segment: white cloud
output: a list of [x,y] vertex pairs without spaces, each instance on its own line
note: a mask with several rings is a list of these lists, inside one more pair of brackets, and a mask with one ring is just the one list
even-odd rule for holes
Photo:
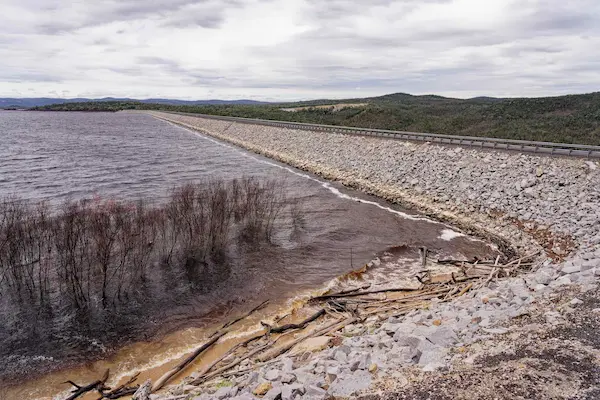
[[0,0],[0,96],[122,97],[164,97],[188,99],[219,98],[241,98],[289,100],[322,97],[359,97],[393,92],[432,93],[461,97],[481,95],[502,96],[531,96],[598,91],[600,84],[600,3],[594,0],[561,1],[519,0],[406,0],[402,1],[316,0],[161,0],[150,1],[120,0],[67,2],[55,0]]

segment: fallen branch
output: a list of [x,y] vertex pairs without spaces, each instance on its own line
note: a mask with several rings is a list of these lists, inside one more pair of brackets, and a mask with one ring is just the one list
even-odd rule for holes
[[282,333],[288,330],[295,329],[302,329],[309,323],[314,321],[326,313],[324,309],[320,309],[320,310],[311,316],[297,324],[292,323],[283,325],[278,327],[273,327],[263,322],[260,323],[267,328],[269,334],[272,333]]
[[[297,344],[309,338],[322,335],[327,332],[332,328],[340,324],[338,319],[335,323],[329,324],[324,327],[315,330],[279,347],[275,348],[259,357],[258,360],[260,362],[264,362],[276,357],[286,352]],[[355,320],[353,317],[351,320]]]
[[352,317],[342,321],[330,329],[324,334],[325,336],[330,335],[343,328],[347,325],[349,325],[353,323],[358,320],[357,319]]
[[540,250],[534,251],[534,252],[521,257],[517,259],[513,260],[506,264],[504,265],[506,266],[514,264],[520,261],[527,260],[532,258],[538,255],[544,251],[541,248]]
[[96,390],[102,393],[102,391],[106,389],[104,385],[108,379],[110,372],[108,368],[101,379],[91,383],[85,386],[81,386],[76,384],[72,381],[68,381],[64,382],[73,385],[76,389],[73,390],[71,395],[64,400],[73,400],[86,393],[91,391]]
[[362,313],[361,316],[364,317],[377,314],[384,312],[390,311],[413,310],[419,309],[423,307],[431,304],[430,300],[425,302],[411,303],[400,306],[393,306],[383,307],[370,311]]
[[458,294],[456,297],[461,297],[463,295],[473,287],[473,283],[470,283],[464,287]]
[[134,375],[126,382],[107,393],[102,393],[101,391],[101,396],[96,400],[109,399],[117,399],[124,396],[134,394],[140,386],[134,387],[127,387],[136,381],[140,374],[139,372]]
[[163,375],[152,387],[151,393],[161,389],[166,383],[193,361],[202,353],[206,350],[228,332],[222,331],[213,336],[212,339],[200,347],[195,351],[188,357],[181,362],[172,369]]
[[363,303],[367,308],[381,304],[396,303],[402,303],[411,301],[417,299],[429,299],[437,297],[450,291],[450,288],[443,288],[445,289],[440,289],[432,291],[419,293],[420,294],[413,294],[400,297],[401,298],[381,300]]
[[190,383],[193,385],[197,385],[216,376],[218,376],[239,364],[243,361],[247,359],[264,350],[274,344],[277,341],[271,341],[263,346],[259,347],[248,354],[221,368],[209,374],[197,378]]
[[248,339],[243,342],[239,343],[234,346],[220,357],[218,358],[209,365],[199,372],[197,379],[200,379],[219,363],[231,355],[234,354],[237,349],[241,347],[246,346],[250,343],[265,336],[267,334],[265,333],[252,337]]
[[320,301],[330,299],[332,298],[351,297],[366,295],[390,292],[398,292],[405,291],[409,292],[413,291],[422,290],[422,286],[417,289],[413,288],[407,288],[401,287],[403,288],[394,288],[380,289],[360,292],[344,293],[337,293],[326,295],[317,296],[312,298],[311,297],[311,301]]

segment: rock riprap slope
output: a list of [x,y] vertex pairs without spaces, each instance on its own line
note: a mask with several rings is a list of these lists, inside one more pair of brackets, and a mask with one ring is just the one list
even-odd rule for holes
[[597,298],[597,277],[600,273],[600,169],[594,161],[413,143],[392,140],[235,123],[174,114],[152,113],[157,116],[344,184],[413,208],[493,240],[520,254],[542,251],[535,270],[523,276],[493,282],[452,302],[438,303],[426,310],[415,311],[402,318],[393,318],[382,324],[372,321],[345,327],[342,344],[315,352],[309,359],[283,357],[277,362],[222,383],[217,392],[182,386],[175,390],[188,390],[202,398],[267,398],[297,399],[358,396],[362,391],[376,397],[421,399],[426,398],[596,398],[599,373],[600,342],[594,339],[600,313]]

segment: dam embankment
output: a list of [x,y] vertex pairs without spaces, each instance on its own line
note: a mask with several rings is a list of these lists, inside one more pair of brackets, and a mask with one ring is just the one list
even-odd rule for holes
[[403,205],[493,240],[518,254],[541,251],[530,271],[516,277],[486,282],[458,299],[446,302],[434,302],[431,306],[385,322],[365,321],[344,328],[341,342],[316,352],[310,358],[284,356],[267,365],[259,365],[251,372],[241,372],[225,385],[174,388],[172,393],[186,392],[198,395],[197,399],[224,398],[251,399],[263,389],[268,389],[264,398],[300,399],[336,396],[374,399],[461,398],[592,398],[600,391],[594,377],[598,377],[600,342],[591,339],[600,327],[598,312],[600,261],[600,168],[596,161],[403,142],[393,140],[235,123],[189,116],[152,112],[155,117],[192,129],[343,184]]

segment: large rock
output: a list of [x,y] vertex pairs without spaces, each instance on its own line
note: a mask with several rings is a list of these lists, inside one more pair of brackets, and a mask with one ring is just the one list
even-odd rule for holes
[[264,396],[263,399],[266,400],[276,400],[276,399],[281,397],[282,393],[282,387],[274,387],[268,391]]
[[548,271],[544,270],[541,270],[535,273],[535,280],[538,284],[547,285],[553,280],[553,278],[552,274]]
[[342,363],[342,364],[347,362],[347,353],[343,351],[337,350],[334,353],[334,360],[335,360],[340,363]]
[[348,397],[357,392],[367,389],[371,385],[372,379],[370,372],[359,370],[351,374],[341,376],[329,386],[328,392],[330,395],[338,397]]
[[583,262],[581,266],[581,271],[587,271],[600,267],[600,259],[591,259]]
[[581,271],[581,264],[575,264],[572,262],[567,262],[560,271],[564,274],[570,274],[577,273]]
[[455,332],[450,327],[444,326],[440,326],[427,336],[427,339],[432,343],[436,345],[445,347],[452,346],[458,342],[458,338]]
[[419,361],[421,353],[422,352],[415,347],[407,346],[396,346],[388,352],[387,357],[388,361],[400,365],[413,364]]
[[327,396],[327,391],[322,388],[314,385],[310,385],[312,386],[307,387],[305,393],[302,398],[304,399],[315,400],[322,400],[326,398]]
[[272,384],[269,382],[263,382],[254,388],[253,392],[252,392],[254,395],[261,396],[265,395],[267,392],[273,388]]
[[399,331],[394,335],[394,340],[395,340],[398,346],[406,346],[414,348],[417,348],[423,338],[411,335],[407,335],[403,332]]
[[423,351],[422,352],[418,362],[418,364],[422,366],[427,367],[426,371],[431,371],[445,366],[445,358],[448,351],[446,348],[438,347],[436,346]]
[[265,379],[269,381],[275,381],[279,380],[281,376],[281,372],[279,370],[275,369],[271,369],[265,373]]
[[292,373],[284,373],[281,377],[280,381],[283,383],[292,383],[296,380],[296,376]]
[[513,294],[516,297],[522,300],[526,299],[530,296],[530,292],[526,285],[521,281],[516,281],[518,282],[513,282],[510,286],[510,290]]
[[293,361],[292,359],[288,357],[285,357],[281,359],[282,369],[283,372],[291,372],[293,369]]
[[213,397],[219,400],[222,400],[228,397],[230,397],[231,393],[231,387],[223,387],[219,389],[213,394]]
[[255,397],[251,394],[247,392],[246,392],[230,399],[233,400],[255,400]]

